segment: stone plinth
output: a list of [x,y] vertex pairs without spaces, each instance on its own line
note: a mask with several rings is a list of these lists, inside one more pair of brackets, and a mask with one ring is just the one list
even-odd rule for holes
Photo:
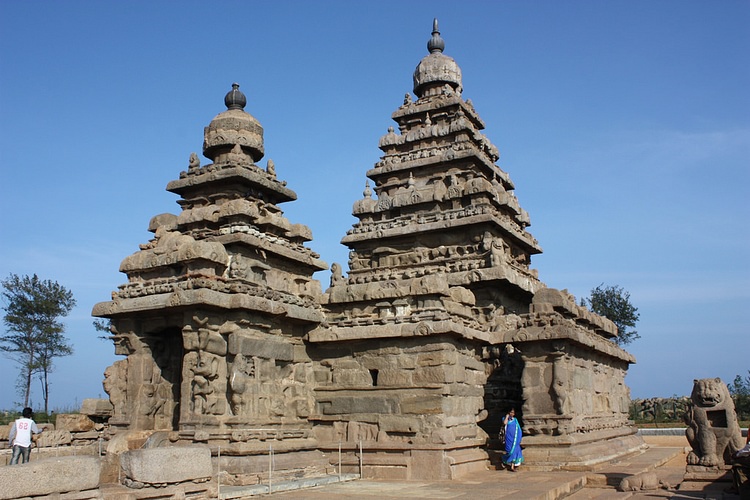
[[597,465],[631,454],[641,452],[647,447],[635,428],[621,428],[615,429],[558,436],[542,435],[524,436],[522,441],[525,463],[540,468],[552,470],[591,470]]
[[684,477],[685,481],[701,482],[728,481],[732,481],[732,477],[731,473],[732,465],[723,465],[717,466],[711,466],[711,467],[696,465],[687,465]]
[[201,481],[208,480],[212,476],[211,455],[210,449],[206,446],[175,446],[160,448],[133,450],[125,452],[120,456],[121,465],[123,472],[128,479],[141,483],[151,484],[178,483],[188,481]]
[[0,467],[0,500],[49,495],[95,489],[99,486],[100,460],[96,457],[75,456],[71,457],[52,458],[37,460],[24,464]]
[[[484,471],[489,467],[489,456],[481,447],[484,441],[476,440],[466,440],[465,442],[448,445],[412,445],[406,442],[400,443],[361,442],[361,476],[366,479],[405,480],[450,480],[459,478],[473,472]],[[328,455],[331,465],[338,467],[340,453],[342,473],[360,473],[360,443],[322,443],[320,447]]]

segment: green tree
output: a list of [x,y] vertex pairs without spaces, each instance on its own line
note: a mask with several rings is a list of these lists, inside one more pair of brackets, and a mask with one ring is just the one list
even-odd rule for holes
[[111,339],[111,320],[107,319],[107,320],[97,319],[93,321],[93,325],[95,330],[103,334],[96,337],[102,340],[107,340]]
[[49,398],[49,374],[53,371],[53,358],[72,354],[73,350],[64,334],[64,324],[58,319],[68,315],[76,303],[72,293],[64,287],[53,281],[39,279],[36,274],[31,277],[11,274],[7,279],[0,281],[5,314],[4,321],[6,332],[0,338],[0,351],[18,363],[20,367],[18,390],[24,401],[24,406],[28,406],[33,376],[39,373],[42,384],[44,400],[44,409],[47,413]]
[[603,283],[591,290],[590,297],[581,299],[582,305],[586,306],[594,312],[609,319],[616,325],[618,332],[618,337],[615,338],[615,342],[620,345],[626,345],[641,337],[634,328],[639,318],[638,309],[631,304],[630,299],[630,294],[621,287],[615,285],[606,287]]
[[728,387],[734,401],[736,412],[741,419],[747,419],[750,415],[750,371],[749,369],[748,374],[744,379],[739,375],[737,375],[732,383]]

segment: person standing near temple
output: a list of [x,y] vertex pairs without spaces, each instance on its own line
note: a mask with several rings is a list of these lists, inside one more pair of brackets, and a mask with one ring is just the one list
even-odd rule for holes
[[10,430],[9,437],[9,442],[12,447],[12,456],[10,464],[17,464],[20,458],[22,458],[22,463],[28,463],[30,458],[30,454],[32,442],[32,434],[38,434],[42,432],[37,426],[32,418],[33,413],[31,408],[27,407],[22,410],[22,417],[16,420]]
[[503,463],[508,466],[512,472],[516,472],[517,467],[524,461],[521,448],[522,430],[518,421],[515,417],[515,410],[511,409],[506,415],[503,420],[503,424],[505,427],[505,449],[506,453],[503,459]]

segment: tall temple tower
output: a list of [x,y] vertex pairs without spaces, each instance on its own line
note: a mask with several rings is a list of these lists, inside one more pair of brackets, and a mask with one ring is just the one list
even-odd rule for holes
[[340,440],[351,444],[363,439],[373,456],[373,466],[387,464],[380,473],[407,478],[452,477],[487,464],[487,443],[492,444],[504,413],[515,406],[528,430],[527,457],[533,463],[553,467],[578,466],[638,449],[643,444],[627,421],[628,392],[623,379],[632,357],[607,339],[617,334],[613,323],[578,306],[569,294],[546,288],[530,265],[530,258],[542,250],[528,230],[529,216],[519,205],[510,176],[496,165],[500,152],[481,132],[485,125],[470,102],[462,97],[461,70],[454,60],[443,53],[445,46],[435,19],[427,54],[414,70],[413,91],[392,115],[396,124],[378,142],[383,155],[369,172],[363,198],[352,206],[358,221],[341,241],[350,248],[348,277],[335,265],[330,288],[325,294],[328,322],[308,334],[311,356],[332,369],[331,380],[316,387],[316,434],[325,449]]
[[[308,334],[316,355],[332,366],[334,383],[316,389],[318,434],[329,441],[366,439],[368,449],[379,448],[390,457],[395,444],[410,443],[403,460],[421,463],[422,470],[410,469],[411,478],[431,474],[450,478],[462,467],[484,466],[488,454],[481,450],[488,436],[478,424],[487,417],[484,400],[487,347],[510,318],[527,312],[534,293],[543,286],[529,266],[531,255],[542,252],[537,242],[527,231],[529,215],[519,206],[510,177],[496,165],[498,150],[481,132],[485,125],[470,102],[462,98],[461,70],[454,60],[443,53],[445,45],[435,20],[427,54],[413,72],[415,101],[409,93],[392,116],[397,125],[379,140],[383,156],[367,174],[374,187],[367,183],[363,198],[354,204],[353,213],[359,220],[341,241],[351,249],[347,279],[335,272],[327,295],[328,325]],[[353,391],[363,391],[368,397],[352,398]],[[346,434],[335,425],[347,421]],[[330,424],[330,435],[319,432]]]

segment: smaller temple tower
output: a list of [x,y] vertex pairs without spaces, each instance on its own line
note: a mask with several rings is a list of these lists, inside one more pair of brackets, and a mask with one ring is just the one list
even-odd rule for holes
[[108,369],[104,383],[116,410],[111,425],[136,431],[172,431],[172,439],[220,445],[224,456],[267,453],[267,439],[273,439],[279,451],[313,449],[312,424],[306,419],[314,409],[312,388],[316,369],[305,351],[302,338],[324,320],[320,285],[311,275],[328,266],[304,244],[313,238],[308,227],[288,221],[278,205],[296,199],[296,194],[278,179],[273,161],[269,159],[264,168],[258,165],[264,154],[263,129],[255,118],[244,110],[246,98],[236,83],[225,97],[226,111],[218,114],[204,130],[203,154],[211,163],[202,166],[196,153],[190,155],[188,167],[166,189],[180,196],[180,215],[162,214],[153,218],[149,226],[155,237],[120,264],[129,280],[111,295],[113,300],[95,305],[93,315],[110,319],[117,353],[126,356]]

